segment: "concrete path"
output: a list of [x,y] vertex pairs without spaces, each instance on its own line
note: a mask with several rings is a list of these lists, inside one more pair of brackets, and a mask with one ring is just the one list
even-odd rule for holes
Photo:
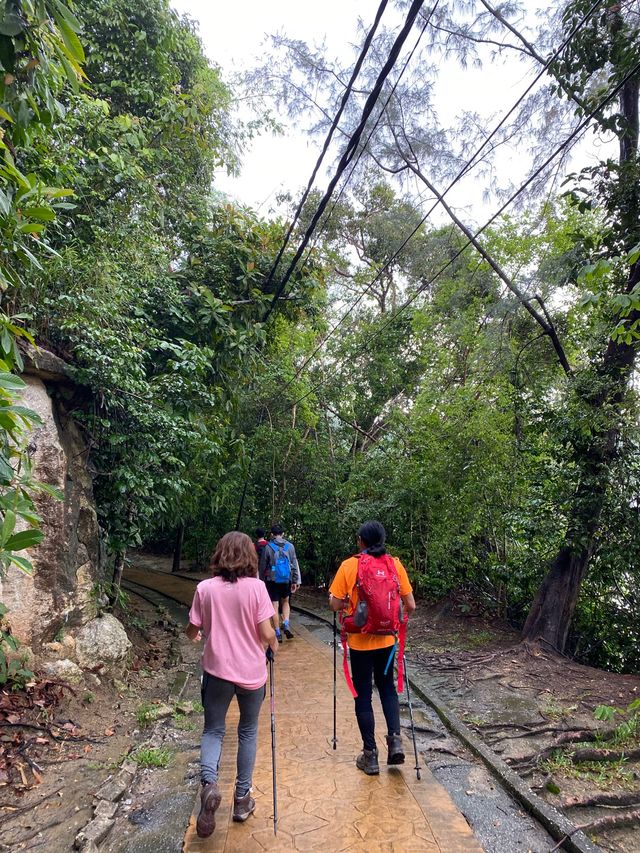
[[[276,720],[279,833],[274,837],[273,824],[270,713],[268,694],[261,715],[258,755],[254,777],[255,814],[244,824],[233,823],[231,817],[235,764],[237,712],[235,702],[229,716],[221,769],[222,804],[219,810],[216,830],[209,840],[197,839],[194,823],[200,803],[196,801],[184,844],[183,853],[257,853],[264,850],[279,851],[287,850],[362,853],[412,853],[417,850],[438,853],[478,853],[482,850],[461,813],[457,810],[446,791],[423,765],[421,782],[417,781],[410,759],[411,743],[405,738],[407,762],[402,768],[388,768],[382,763],[379,777],[366,777],[353,764],[360,743],[352,702],[340,670],[338,674],[338,749],[334,751],[331,744],[333,713],[332,686],[332,652],[301,626],[292,624],[296,637],[281,647],[276,666]],[[380,732],[380,755],[386,756]]]

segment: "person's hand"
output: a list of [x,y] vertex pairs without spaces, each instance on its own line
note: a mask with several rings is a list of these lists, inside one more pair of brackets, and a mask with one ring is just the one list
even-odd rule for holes
[[296,592],[299,587],[299,585],[295,583],[292,583],[291,586],[291,593],[293,594]]
[[274,636],[273,642],[269,644],[266,650],[267,661],[272,661],[274,660],[278,650],[278,645],[277,641]]

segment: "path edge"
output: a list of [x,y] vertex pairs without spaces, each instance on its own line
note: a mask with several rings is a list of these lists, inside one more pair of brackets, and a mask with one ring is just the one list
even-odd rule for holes
[[417,683],[414,674],[410,680],[414,692],[434,710],[448,730],[455,734],[488,768],[501,783],[547,830],[556,841],[562,841],[562,847],[572,853],[602,853],[602,849],[593,842],[553,805],[547,803],[530,789],[514,770],[463,723],[447,706],[443,704],[434,692],[424,684]]
[[[423,683],[417,682],[415,674],[411,674],[409,681],[414,692],[428,705],[434,710],[447,729],[457,736],[487,767],[514,798],[524,806],[526,810],[538,820],[556,841],[562,841],[561,847],[571,853],[603,853],[602,848],[594,843],[563,814],[532,791],[513,769],[464,724],[440,699],[433,690]],[[291,604],[291,608],[311,617],[318,618],[332,626],[328,619],[311,610]]]

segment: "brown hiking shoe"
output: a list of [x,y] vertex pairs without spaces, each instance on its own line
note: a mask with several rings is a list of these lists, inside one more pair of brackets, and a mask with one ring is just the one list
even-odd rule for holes
[[366,774],[369,775],[378,775],[379,773],[378,754],[377,749],[373,750],[368,750],[364,749],[358,756],[356,760],[356,766]]
[[215,819],[215,813],[219,806],[221,801],[221,795],[216,782],[206,784],[202,787],[201,798],[201,806],[196,825],[196,831],[199,838],[207,838],[213,833],[216,824]]
[[386,737],[388,752],[387,765],[397,765],[405,763],[405,754],[403,749],[401,735],[399,734],[393,734]]
[[255,801],[251,796],[251,791],[248,791],[246,795],[240,798],[234,795],[234,800],[233,821],[238,822],[244,822],[254,811],[256,806]]

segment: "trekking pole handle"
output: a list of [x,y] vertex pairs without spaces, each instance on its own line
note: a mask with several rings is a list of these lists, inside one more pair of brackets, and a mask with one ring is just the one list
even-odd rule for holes
[[273,663],[275,659],[275,657],[272,649],[269,645],[266,650],[266,657],[268,662]]

